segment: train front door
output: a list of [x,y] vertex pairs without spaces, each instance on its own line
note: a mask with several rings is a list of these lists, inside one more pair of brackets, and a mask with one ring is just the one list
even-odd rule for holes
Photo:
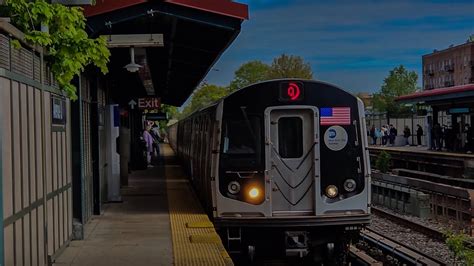
[[315,211],[315,186],[319,168],[316,162],[319,152],[318,138],[319,126],[318,111],[316,108],[303,106],[299,107],[293,106],[286,106],[282,107],[273,107],[266,110],[266,168],[269,174],[271,186],[271,207],[273,216],[287,216],[314,215]]

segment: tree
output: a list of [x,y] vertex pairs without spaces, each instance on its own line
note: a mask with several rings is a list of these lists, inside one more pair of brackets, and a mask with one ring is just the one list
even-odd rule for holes
[[180,114],[179,118],[183,118],[197,110],[198,110],[228,95],[229,91],[228,89],[220,86],[214,85],[205,84],[193,93],[191,101],[184,109],[182,113]]
[[[110,52],[107,47],[106,39],[102,37],[95,39],[90,39],[85,30],[86,25],[84,16],[80,7],[67,7],[61,4],[51,4],[44,0],[37,0],[33,1],[23,0],[7,0],[6,2],[13,24],[25,33],[24,40],[30,44],[42,46],[47,52],[46,58],[57,81],[61,89],[65,91],[71,99],[77,99],[75,86],[71,84],[71,80],[85,68],[88,64],[93,64],[99,68],[104,74],[108,71],[107,64],[109,61]],[[17,41],[13,41],[12,46],[19,48],[21,44]],[[39,30],[42,28],[48,30]]]
[[164,104],[161,107],[161,112],[166,113],[167,113],[168,118],[171,119],[176,118],[179,112],[178,111],[178,107],[170,105]]
[[229,86],[231,92],[266,79],[267,78],[270,67],[266,64],[260,61],[256,60],[255,61],[251,61],[241,65],[235,72],[235,75]]
[[407,113],[409,109],[400,105],[399,103],[395,102],[395,99],[400,96],[412,93],[416,91],[417,87],[416,88],[418,76],[415,71],[408,71],[402,64],[389,72],[389,75],[385,79],[380,91],[374,94],[373,101],[373,105],[376,110],[380,112],[387,112],[390,116],[397,115]]
[[282,54],[282,55],[274,59],[271,66],[267,76],[268,79],[288,78],[292,78],[313,79],[313,75],[311,67],[309,63],[305,63],[302,57],[290,55]]

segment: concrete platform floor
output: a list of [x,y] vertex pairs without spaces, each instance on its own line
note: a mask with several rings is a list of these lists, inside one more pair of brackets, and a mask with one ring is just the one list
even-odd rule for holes
[[161,165],[146,170],[134,172],[129,179],[129,187],[122,190],[123,203],[105,204],[103,216],[94,216],[86,227],[85,239],[81,241],[73,241],[56,260],[54,265],[60,266],[65,265],[134,265],[138,266],[147,265],[173,265],[173,258],[172,239],[170,229],[170,223],[166,190],[165,166]]

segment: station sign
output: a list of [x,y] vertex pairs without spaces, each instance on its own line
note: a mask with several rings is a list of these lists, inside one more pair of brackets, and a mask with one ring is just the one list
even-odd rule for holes
[[304,90],[303,83],[299,82],[281,82],[280,85],[279,96],[279,100],[283,102],[287,102],[300,101],[304,99]]
[[472,108],[462,107],[458,107],[460,108],[452,108],[448,109],[448,114],[467,114],[472,112],[473,111]]
[[51,96],[51,106],[52,124],[55,125],[61,125],[61,126],[66,124],[66,119],[67,115],[66,108],[66,102],[64,98],[53,96]]
[[138,107],[140,110],[151,109],[160,109],[161,107],[161,100],[160,98],[156,98],[148,97],[146,98],[139,98],[138,101]]
[[148,120],[154,121],[163,120],[167,120],[167,115],[168,114],[159,112],[160,113],[151,113],[145,114],[145,119]]

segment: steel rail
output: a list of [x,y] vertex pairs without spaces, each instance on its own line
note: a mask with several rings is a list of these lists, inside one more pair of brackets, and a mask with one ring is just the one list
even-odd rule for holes
[[353,257],[356,262],[361,264],[368,265],[382,266],[384,264],[383,263],[373,258],[364,251],[357,248],[351,245],[349,248],[350,255]]
[[411,265],[446,265],[446,263],[441,261],[426,254],[399,242],[393,239],[383,236],[379,233],[373,230],[369,229],[363,229],[360,234],[362,239],[372,245],[380,249],[385,253],[389,254]]
[[[392,213],[383,210],[372,206],[371,209],[373,213],[381,217],[386,218],[395,223],[406,226],[416,231],[424,234],[429,236],[433,238],[444,242],[447,239],[444,233],[435,229],[414,221],[409,220]],[[474,242],[468,240],[464,244],[469,247],[474,248]]]

